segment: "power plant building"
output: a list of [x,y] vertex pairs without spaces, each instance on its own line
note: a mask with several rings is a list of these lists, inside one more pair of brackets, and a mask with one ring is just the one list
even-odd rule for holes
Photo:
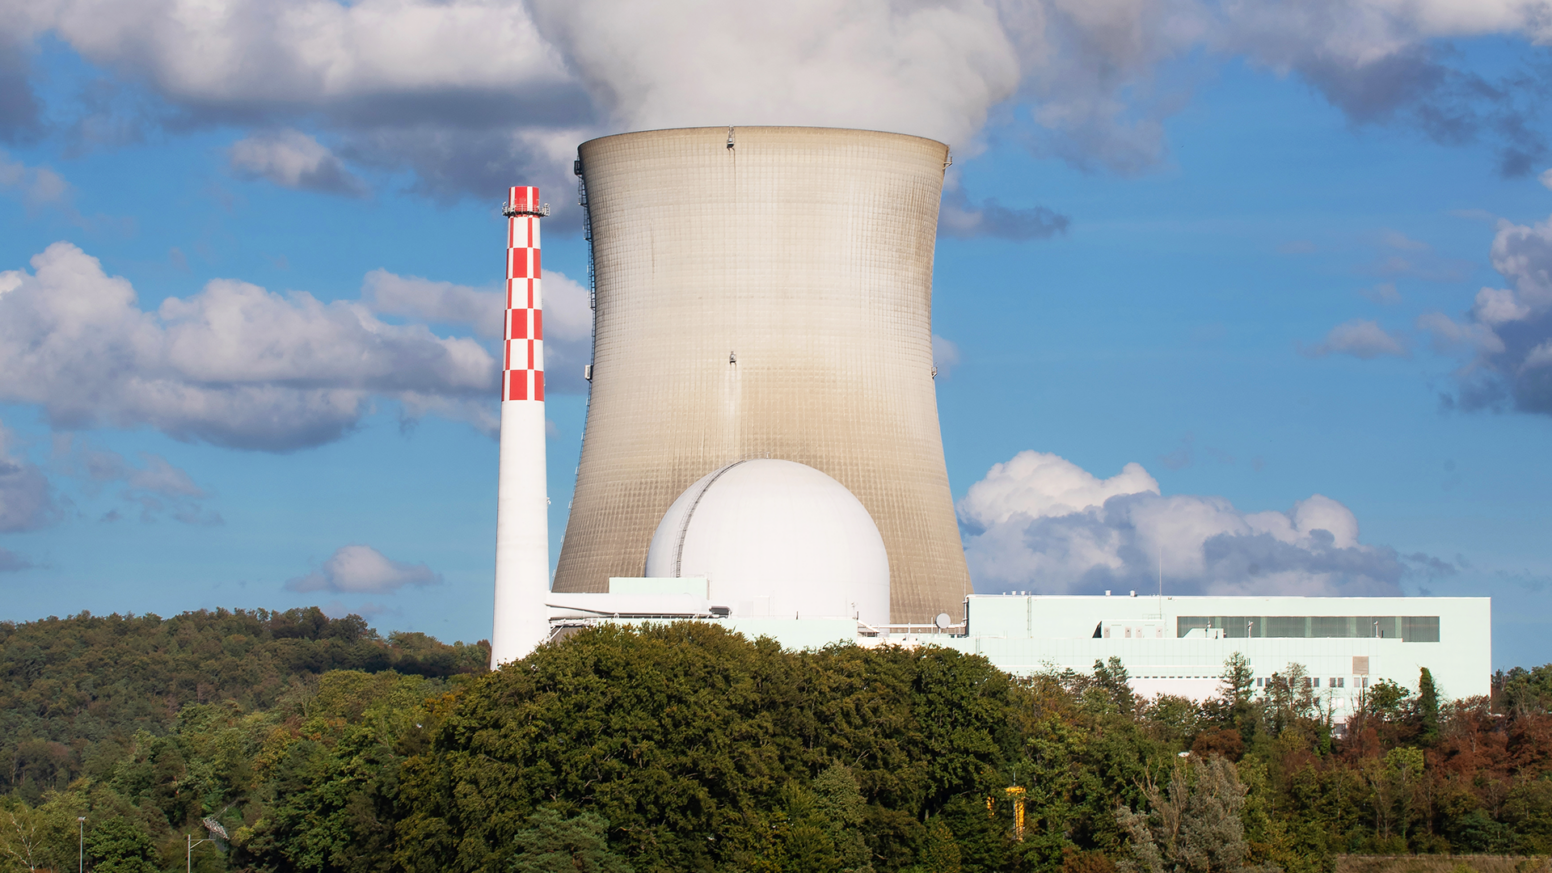
[[612,592],[664,592],[662,585],[692,583],[676,597],[623,597],[619,594],[552,596],[551,623],[556,629],[604,623],[694,619],[714,622],[750,638],[768,636],[791,648],[815,648],[834,643],[936,645],[986,657],[995,666],[1017,676],[1066,671],[1089,674],[1097,662],[1118,658],[1127,670],[1133,691],[1148,698],[1160,693],[1201,700],[1218,695],[1227,658],[1238,652],[1250,662],[1256,694],[1264,693],[1273,674],[1287,675],[1294,664],[1303,667],[1312,692],[1337,722],[1344,722],[1372,686],[1385,679],[1416,690],[1422,668],[1429,669],[1442,695],[1456,699],[1489,694],[1491,670],[1491,600],[1484,597],[1121,596],[973,595],[966,600],[967,623],[942,627],[930,625],[887,632],[855,621],[744,619],[726,614],[705,596],[705,580],[618,579]]
[[[937,219],[948,150],[942,143],[911,136],[864,131],[782,127],[670,129],[589,140],[579,150],[594,262],[595,336],[590,402],[575,492],[553,587],[558,593],[607,592],[610,577],[643,577],[654,537],[671,506],[701,479],[740,462],[780,460],[812,468],[850,492],[870,516],[887,556],[890,612],[893,622],[928,622],[939,613],[958,615],[971,588],[952,503],[937,417],[931,337],[931,283]],[[799,491],[828,500],[799,472],[743,471],[745,492],[758,479],[780,489],[794,512]],[[739,580],[743,592],[729,606],[763,610],[784,584],[732,579],[711,575],[712,588]],[[744,493],[744,505],[765,500],[759,493]],[[803,550],[806,543],[789,541],[780,548]]]
[[879,132],[785,127],[656,130],[605,137],[581,144],[577,163],[593,260],[594,344],[589,405],[574,495],[553,585],[546,571],[539,220],[547,213],[534,188],[513,188],[509,197],[508,306],[493,664],[511,661],[568,629],[603,623],[694,619],[802,649],[836,643],[938,645],[980,655],[1013,674],[1092,669],[1095,662],[1120,657],[1137,692],[1204,699],[1217,693],[1225,659],[1237,652],[1250,660],[1257,685],[1299,663],[1338,722],[1374,683],[1387,679],[1415,688],[1420,668],[1429,668],[1443,693],[1456,698],[1487,694],[1491,664],[1490,601],[1486,598],[1142,597],[973,595],[947,477],[937,414],[931,323],[933,256],[948,147],[932,140]]

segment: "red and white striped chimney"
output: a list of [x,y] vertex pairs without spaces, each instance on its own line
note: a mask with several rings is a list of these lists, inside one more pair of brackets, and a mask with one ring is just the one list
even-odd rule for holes
[[502,213],[509,217],[501,414],[494,622],[491,644],[491,668],[524,657],[547,639],[549,628],[545,601],[550,591],[548,544],[540,240],[540,219],[549,213],[536,187],[512,187]]

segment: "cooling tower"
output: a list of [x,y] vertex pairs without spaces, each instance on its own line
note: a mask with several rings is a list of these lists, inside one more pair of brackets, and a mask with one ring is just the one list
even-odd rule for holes
[[553,589],[565,592],[605,592],[610,576],[641,576],[654,532],[668,507],[696,480],[735,461],[759,458],[785,459],[815,467],[846,486],[870,513],[888,550],[891,621],[925,623],[942,611],[959,618],[971,589],[945,468],[935,400],[930,318],[933,247],[948,147],[932,140],[880,132],[784,127],[673,129],[616,135],[585,142],[579,151],[594,257],[595,338],[590,401],[576,488]]

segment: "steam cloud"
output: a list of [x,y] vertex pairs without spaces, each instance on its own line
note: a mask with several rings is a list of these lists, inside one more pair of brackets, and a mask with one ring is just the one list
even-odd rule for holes
[[[44,113],[27,64],[28,47],[48,34],[166,105],[141,111],[130,93],[109,110],[131,120],[77,119],[80,137],[128,136],[173,117],[180,126],[248,124],[265,131],[233,154],[234,168],[285,184],[351,194],[360,191],[347,167],[413,172],[421,191],[442,199],[499,190],[516,174],[550,187],[567,186],[574,145],[587,136],[623,129],[720,124],[817,124],[896,130],[938,138],[971,156],[989,125],[1027,142],[1034,153],[1089,168],[1134,174],[1156,165],[1167,151],[1163,122],[1190,99],[1163,78],[1178,65],[1234,59],[1307,82],[1356,124],[1407,124],[1439,142],[1492,141],[1504,174],[1527,174],[1548,148],[1532,121],[1545,72],[1518,69],[1493,82],[1456,67],[1438,40],[1496,34],[1552,43],[1552,20],[1539,0],[1434,1],[1400,4],[1385,0],[1219,3],[1202,0],[1037,0],[1023,4],[990,0],[805,0],[775,5],[682,0],[667,7],[620,0],[534,0],[526,5],[473,0],[229,0],[215,9],[165,0],[0,0],[9,31],[0,50],[0,140],[37,132]],[[1050,214],[991,213],[979,226],[1024,238],[1060,231]],[[288,129],[303,124],[320,126],[307,134]]]

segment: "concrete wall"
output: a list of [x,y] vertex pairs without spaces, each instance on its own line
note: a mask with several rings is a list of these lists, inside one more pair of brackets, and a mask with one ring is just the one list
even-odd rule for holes
[[930,309],[932,264],[946,147],[928,139],[873,132],[800,128],[737,128],[731,150],[726,127],[624,134],[589,141],[580,150],[593,230],[597,285],[592,392],[577,485],[553,589],[564,592],[605,591],[609,577],[640,576],[654,529],[674,499],[701,476],[737,460],[768,457],[807,463],[841,482],[863,503],[882,534],[891,567],[891,620],[926,622],[941,611],[959,617],[970,587],[942,453],[932,372]]

